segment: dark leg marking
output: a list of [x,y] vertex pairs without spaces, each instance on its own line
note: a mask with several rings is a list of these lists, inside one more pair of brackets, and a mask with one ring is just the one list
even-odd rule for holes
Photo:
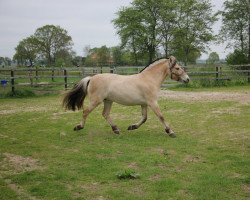
[[111,126],[113,131],[115,134],[119,134],[120,133],[118,128],[115,124],[114,126]]
[[77,131],[83,129],[83,126],[82,125],[78,125],[74,127],[74,131]]
[[138,126],[136,125],[130,125],[127,130],[133,130],[138,129]]

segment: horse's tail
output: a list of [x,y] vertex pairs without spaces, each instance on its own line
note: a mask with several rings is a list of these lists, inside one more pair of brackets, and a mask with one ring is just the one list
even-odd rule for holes
[[71,90],[66,93],[63,99],[63,103],[62,101],[63,107],[64,107],[69,110],[71,110],[75,111],[77,109],[75,108],[81,109],[83,105],[83,102],[87,94],[87,90],[90,79],[90,77],[85,77],[74,86]]

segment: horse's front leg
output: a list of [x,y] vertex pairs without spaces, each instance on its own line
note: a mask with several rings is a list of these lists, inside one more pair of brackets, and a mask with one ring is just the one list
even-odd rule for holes
[[141,120],[139,122],[128,127],[128,130],[134,130],[139,128],[142,124],[146,122],[147,118],[147,105],[141,105],[141,107],[142,111],[141,109],[142,116]]
[[110,112],[112,105],[113,102],[112,101],[104,100],[104,105],[103,114],[102,112],[103,117],[104,117],[111,127],[113,131],[115,134],[119,134],[119,130],[118,128],[113,122],[110,116]]
[[154,102],[149,105],[153,111],[159,119],[163,125],[167,134],[171,137],[173,138],[177,136],[175,134],[174,132],[169,126],[166,122],[160,110],[159,106],[157,102]]

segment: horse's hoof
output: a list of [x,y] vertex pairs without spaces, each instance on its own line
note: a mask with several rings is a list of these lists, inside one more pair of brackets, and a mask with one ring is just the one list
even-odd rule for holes
[[119,130],[118,129],[116,130],[112,131],[116,134],[120,134]]
[[120,134],[119,129],[118,130],[117,126],[112,126],[112,129],[115,134]]
[[130,126],[129,126],[127,130],[133,130],[138,129],[138,126],[136,125],[132,125]]
[[176,134],[173,132],[168,134],[171,138],[176,138]]
[[74,126],[74,131],[77,131],[83,129],[83,126],[79,125],[78,124],[75,128]]
[[170,128],[166,128],[165,130],[168,135],[172,138],[175,138],[176,136],[175,134]]

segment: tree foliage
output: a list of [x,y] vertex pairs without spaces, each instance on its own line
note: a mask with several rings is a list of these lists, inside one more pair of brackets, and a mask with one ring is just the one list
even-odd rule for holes
[[46,25],[36,30],[34,35],[39,53],[47,59],[49,65],[55,63],[57,55],[60,53],[58,52],[63,52],[70,51],[73,44],[71,36],[68,35],[67,31],[59,26],[50,25]]
[[226,60],[227,64],[231,65],[235,65],[246,64],[249,62],[247,56],[240,50],[235,49],[233,53],[229,53],[231,54],[227,55]]
[[88,55],[86,56],[85,65],[92,65],[107,64],[111,62],[112,62],[110,53],[110,49],[108,47],[104,46],[101,46],[103,47],[90,49],[88,51]]
[[0,67],[2,67],[3,68],[7,66],[11,66],[12,60],[8,57],[0,57]]
[[228,46],[232,46],[236,49],[239,50],[230,55],[236,54],[234,55],[239,54],[240,50],[244,55],[248,57],[248,62],[250,62],[250,4],[249,0],[226,0],[224,3],[224,10],[220,12],[222,16],[222,20],[223,24],[221,29],[220,32],[221,37],[220,38],[222,42],[228,42]]
[[46,63],[49,65],[53,65],[60,66],[59,62],[60,63],[68,63],[70,59],[74,56],[74,52],[71,49],[73,44],[71,36],[68,35],[67,31],[59,26],[50,25],[46,25],[41,27],[36,30],[34,34],[20,41],[16,48],[15,47],[16,52],[13,58],[18,61],[19,64],[26,65],[28,62],[31,67],[36,59],[46,59]]
[[165,56],[173,53],[186,64],[195,59],[191,56],[199,56],[200,52],[204,52],[207,43],[213,39],[211,28],[212,24],[216,21],[216,17],[212,12],[212,7],[209,0],[188,0],[184,1],[180,0],[134,0],[131,5],[132,6],[122,8],[117,14],[117,18],[113,20],[113,22],[122,42],[122,46],[132,50],[136,64],[138,59],[138,54],[147,54],[150,63],[156,57],[159,50],[163,49]]
[[36,38],[35,40],[34,36],[31,36],[27,38],[26,38],[19,42],[18,46],[15,48],[16,52],[13,58],[15,60],[17,60],[18,64],[24,65],[28,64],[29,66],[33,66],[35,60],[38,55],[38,49],[36,45]]
[[219,56],[217,52],[211,52],[209,55],[209,56],[206,62],[209,64],[214,64],[219,62],[220,60]]

